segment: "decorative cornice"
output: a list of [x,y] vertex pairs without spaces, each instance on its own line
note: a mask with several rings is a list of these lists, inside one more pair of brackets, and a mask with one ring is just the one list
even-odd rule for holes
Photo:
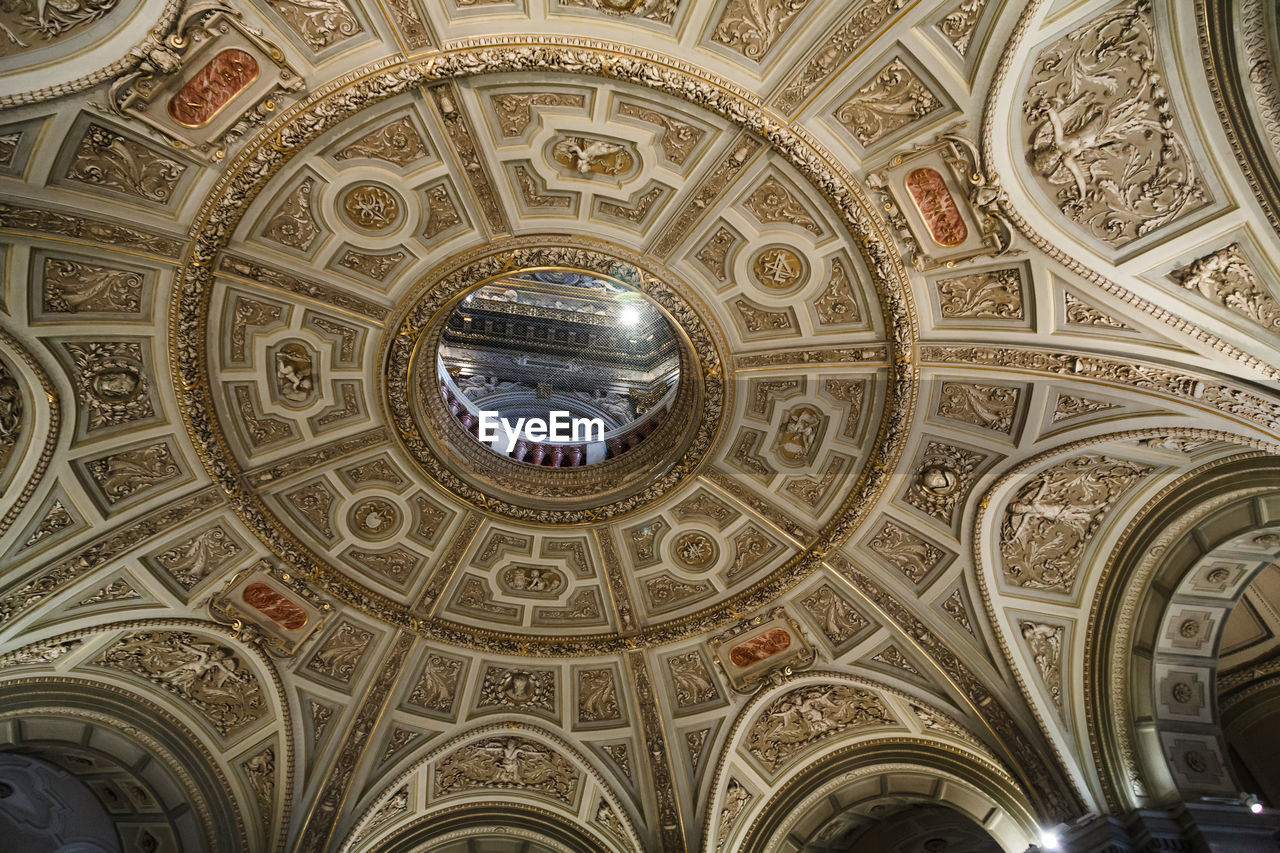
[[[9,528],[28,502],[42,479],[49,465],[60,435],[62,409],[56,385],[33,354],[22,345],[20,341],[5,328],[0,325],[0,346],[17,355],[21,361],[37,378],[46,401],[49,420],[43,443],[39,447],[35,466],[27,475],[21,489],[0,520],[0,537]],[[32,416],[30,424],[25,425],[29,441],[35,443],[34,420]]]
[[[1229,0],[1196,0],[1196,16],[1199,45],[1211,94],[1224,131],[1247,181],[1272,228],[1280,235],[1280,176],[1275,165],[1280,139],[1280,101],[1275,70],[1269,59],[1256,55],[1268,51],[1265,11],[1257,0],[1242,3]],[[1249,97],[1242,81],[1247,78],[1251,82],[1258,109],[1267,125],[1264,136],[1250,116]],[[1245,58],[1251,67],[1241,68],[1236,32],[1241,33],[1248,54]],[[1260,73],[1254,72],[1264,63]]]

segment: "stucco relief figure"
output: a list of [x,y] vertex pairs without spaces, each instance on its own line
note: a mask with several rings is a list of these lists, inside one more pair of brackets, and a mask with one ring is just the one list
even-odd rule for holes
[[1148,466],[1095,454],[1083,454],[1047,469],[1022,486],[1009,501],[1000,530],[1003,573],[1009,582],[1028,588],[1069,592],[1074,581],[1084,547],[1098,527],[1104,514],[1134,483],[1151,470]]
[[613,176],[619,175],[631,169],[634,164],[634,159],[621,144],[598,139],[590,139],[583,137],[566,137],[555,144],[552,149],[552,157],[559,163],[581,174],[592,173]]
[[1208,202],[1208,193],[1197,173],[1179,129],[1159,65],[1150,3],[1140,2],[1116,6],[1042,50],[1036,58],[1023,106],[1030,147],[1026,160],[1054,198],[1062,213],[1110,245],[1123,245]]
[[738,667],[745,668],[757,663],[785,650],[791,646],[791,636],[786,630],[775,628],[741,643],[731,649],[729,655],[731,662]]
[[559,573],[552,569],[530,566],[514,566],[504,571],[503,580],[506,585],[516,590],[535,593],[554,593],[563,587],[564,582]]
[[312,358],[306,347],[298,343],[287,343],[280,347],[275,356],[275,376],[276,386],[279,396],[290,403],[299,404],[306,403],[311,397],[315,387],[315,379]]
[[931,237],[940,247],[953,247],[962,244],[968,237],[968,229],[963,217],[941,173],[934,169],[922,167],[913,170],[905,177],[905,186],[919,214],[929,231]]
[[792,462],[802,462],[807,461],[814,449],[822,422],[822,417],[814,407],[804,406],[791,411],[782,426],[778,441],[778,453],[785,459]]
[[224,735],[266,714],[266,703],[257,681],[231,649],[188,633],[156,631],[139,633],[125,638],[102,654],[95,662],[102,665],[137,673],[189,701],[204,712]]
[[47,44],[75,30],[104,17],[117,6],[119,0],[8,0],[0,8],[0,56],[10,55]]
[[511,671],[504,679],[502,692],[508,699],[517,704],[524,704],[530,701],[535,695],[537,691],[531,674],[523,671]]
[[177,93],[170,98],[167,107],[168,114],[177,122],[189,127],[200,127],[206,124],[231,100],[258,77],[259,67],[255,57],[237,48],[231,48],[220,52],[188,79]]
[[295,630],[304,626],[308,618],[306,611],[281,593],[264,583],[258,582],[249,585],[240,593],[243,601],[287,630]]
[[4,466],[17,443],[23,419],[23,404],[21,391],[16,380],[9,372],[4,364],[0,361],[0,469]]
[[437,768],[435,780],[437,794],[455,793],[479,787],[526,788],[538,790],[564,802],[572,802],[579,780],[579,773],[568,761],[548,748],[523,738],[508,737],[465,746],[444,757]]
[[788,692],[767,706],[748,732],[746,742],[749,751],[762,761],[771,772],[779,767],[793,754],[809,743],[849,727],[889,725],[895,721],[879,698],[869,691],[846,684],[804,686]]

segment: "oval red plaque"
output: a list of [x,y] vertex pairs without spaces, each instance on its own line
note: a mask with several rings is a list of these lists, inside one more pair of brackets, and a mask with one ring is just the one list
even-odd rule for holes
[[746,668],[788,648],[791,644],[790,634],[785,629],[775,628],[741,643],[731,649],[729,655],[731,662],[736,666]]
[[206,124],[237,94],[253,82],[258,77],[259,67],[257,61],[251,54],[237,48],[222,50],[185,82],[181,89],[170,98],[167,109],[170,116],[179,123],[189,127],[199,127]]
[[906,175],[905,184],[916,208],[927,227],[933,240],[940,246],[953,247],[962,244],[968,237],[967,226],[941,174],[933,168],[917,168]]
[[245,602],[287,630],[294,630],[304,626],[308,618],[306,611],[281,593],[264,583],[258,582],[246,586],[241,595]]

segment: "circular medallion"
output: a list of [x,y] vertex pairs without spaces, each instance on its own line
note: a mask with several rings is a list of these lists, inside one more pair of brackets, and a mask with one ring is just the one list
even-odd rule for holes
[[704,570],[713,565],[718,555],[718,548],[715,542],[710,536],[698,531],[690,531],[682,534],[673,541],[672,552],[675,560],[684,567],[695,570]]
[[951,469],[938,465],[931,465],[922,469],[918,475],[917,483],[920,489],[930,495],[938,497],[946,497],[955,492],[959,484],[959,476]]
[[804,282],[807,278],[807,268],[801,257],[789,249],[781,247],[773,247],[756,254],[752,264],[752,272],[756,281],[762,286],[771,290],[788,290]]
[[397,223],[401,215],[401,204],[395,195],[390,191],[374,184],[363,184],[350,188],[343,197],[342,210],[348,220],[354,225],[365,230],[376,231],[386,230]]
[[391,502],[378,498],[370,498],[357,503],[351,511],[350,526],[356,534],[368,539],[382,539],[394,532],[400,525],[400,512]]

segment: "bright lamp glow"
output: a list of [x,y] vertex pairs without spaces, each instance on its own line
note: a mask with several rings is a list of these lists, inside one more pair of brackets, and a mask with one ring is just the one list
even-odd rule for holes
[[1057,850],[1061,849],[1061,837],[1057,831],[1051,829],[1041,831],[1041,847],[1046,850]]
[[635,326],[639,321],[640,317],[639,310],[633,306],[628,305],[621,308],[619,315],[619,321],[623,324],[629,326]]
[[1246,805],[1253,814],[1259,814],[1263,812],[1263,806],[1256,795],[1250,794],[1241,798],[1244,805]]

